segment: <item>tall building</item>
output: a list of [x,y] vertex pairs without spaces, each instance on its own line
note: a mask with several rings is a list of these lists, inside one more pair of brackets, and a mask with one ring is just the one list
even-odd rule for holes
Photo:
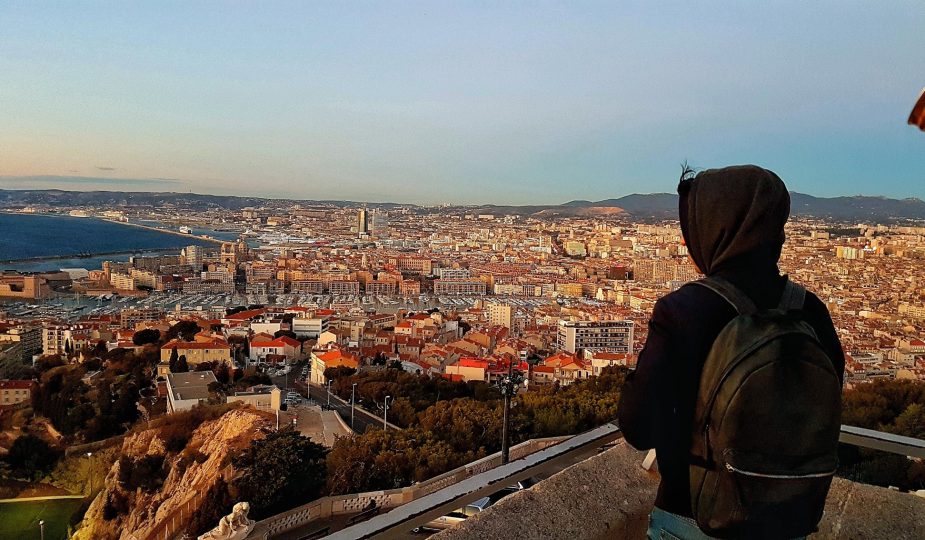
[[587,349],[602,349],[608,352],[625,353],[632,353],[634,322],[629,320],[617,321],[570,321],[560,320],[558,325],[557,344],[558,348],[572,353]]
[[493,325],[498,325],[503,326],[509,329],[513,329],[513,309],[511,305],[507,304],[492,303],[488,305],[488,316],[489,322]]
[[389,225],[388,216],[383,210],[376,210],[371,213],[369,227],[370,232],[377,236],[383,236],[387,234]]
[[357,233],[360,235],[367,234],[369,231],[368,214],[366,209],[361,209],[358,211],[357,224]]

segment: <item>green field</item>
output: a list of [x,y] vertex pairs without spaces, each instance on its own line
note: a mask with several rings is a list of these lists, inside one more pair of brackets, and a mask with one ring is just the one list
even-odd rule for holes
[[82,503],[82,499],[73,498],[71,499],[57,499],[34,501],[0,503],[0,540],[40,540],[40,533],[39,520],[44,520],[44,540],[61,540],[66,538],[69,519]]

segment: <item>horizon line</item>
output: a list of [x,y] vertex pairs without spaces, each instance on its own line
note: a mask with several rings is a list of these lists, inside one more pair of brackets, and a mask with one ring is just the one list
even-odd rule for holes
[[[20,181],[28,179],[78,179],[95,180],[101,183],[112,183],[116,187],[122,187],[130,189],[76,189],[50,188],[7,188],[0,185],[0,191],[19,192],[39,192],[58,191],[68,193],[124,193],[210,196],[275,201],[366,204],[427,207],[446,206],[469,207],[528,207],[561,206],[577,202],[586,202],[594,204],[636,195],[646,196],[663,195],[677,196],[674,192],[661,191],[655,192],[633,192],[597,200],[578,198],[563,202],[553,203],[455,203],[451,202],[433,203],[358,200],[350,199],[309,199],[290,197],[217,193],[182,191],[134,190],[130,186],[144,183],[173,185],[182,184],[183,180],[160,178],[110,178],[55,175],[0,175],[0,181],[7,179],[16,179]],[[845,194],[825,197],[788,189],[788,193],[802,195],[822,199],[853,198],[861,197],[900,201],[923,201],[919,197],[912,195],[905,197],[891,197],[883,195],[853,194]],[[117,182],[125,182],[126,186],[118,186]]]

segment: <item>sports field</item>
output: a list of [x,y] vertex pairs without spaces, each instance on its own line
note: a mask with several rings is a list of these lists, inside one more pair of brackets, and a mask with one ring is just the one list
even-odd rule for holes
[[33,540],[40,540],[40,533],[39,520],[44,520],[44,540],[65,540],[67,533],[67,526],[71,516],[81,504],[82,498],[68,498],[18,502],[0,502],[0,539]]

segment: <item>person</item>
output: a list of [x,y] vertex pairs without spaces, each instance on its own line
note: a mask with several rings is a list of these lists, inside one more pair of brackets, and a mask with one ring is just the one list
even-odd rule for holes
[[[687,284],[656,301],[649,323],[647,340],[639,356],[635,371],[629,374],[622,390],[618,413],[620,427],[626,439],[633,447],[642,450],[654,448],[661,478],[650,519],[649,538],[710,539],[693,520],[689,474],[692,428],[702,369],[715,339],[727,324],[737,316],[737,310],[720,295],[704,286]],[[752,300],[758,309],[771,309],[779,305],[788,278],[780,274],[778,263],[785,238],[784,227],[790,213],[790,197],[784,184],[775,173],[753,165],[744,165],[703,171],[696,175],[685,167],[678,188],[681,233],[690,258],[700,273],[726,280]],[[807,291],[801,316],[813,329],[823,350],[831,361],[841,383],[844,376],[844,355],[827,308],[815,295]]]

